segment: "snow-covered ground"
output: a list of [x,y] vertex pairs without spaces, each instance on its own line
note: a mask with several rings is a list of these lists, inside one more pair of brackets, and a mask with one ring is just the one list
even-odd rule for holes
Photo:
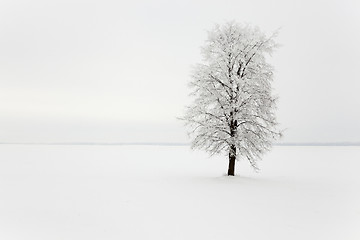
[[222,155],[210,158],[204,153],[192,151],[186,146],[66,146],[44,145],[0,145],[0,239],[48,240],[137,239],[274,239],[278,240],[315,239],[337,240],[360,239],[360,147],[275,147],[260,163],[261,173],[254,173],[245,161],[238,163],[236,171],[239,176],[233,177],[223,176],[227,169],[227,160]]

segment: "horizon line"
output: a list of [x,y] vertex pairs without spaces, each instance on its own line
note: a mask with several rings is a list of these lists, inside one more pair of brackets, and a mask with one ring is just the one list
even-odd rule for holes
[[[127,145],[140,145],[161,146],[190,146],[192,143],[176,142],[0,142],[0,145],[120,145],[118,146]],[[360,142],[286,142],[284,143],[274,143],[273,146],[360,146]]]

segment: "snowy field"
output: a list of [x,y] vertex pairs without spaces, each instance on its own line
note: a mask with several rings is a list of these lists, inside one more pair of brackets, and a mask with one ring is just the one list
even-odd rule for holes
[[227,169],[227,161],[222,155],[210,158],[204,153],[191,151],[187,146],[89,146],[33,145],[0,145],[0,239],[9,240],[17,239],[26,240],[52,240],[163,239],[240,239],[244,240],[259,239],[293,240],[298,239],[334,239],[339,240],[360,239],[360,147],[276,147],[260,163],[261,173],[254,173],[245,161],[237,163],[236,177],[227,177],[223,176]]

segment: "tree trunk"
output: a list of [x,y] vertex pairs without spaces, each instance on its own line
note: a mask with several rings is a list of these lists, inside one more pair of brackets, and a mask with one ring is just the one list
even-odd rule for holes
[[229,154],[229,163],[228,172],[228,176],[234,176],[235,170],[236,151],[236,149],[235,145],[231,145],[231,146]]

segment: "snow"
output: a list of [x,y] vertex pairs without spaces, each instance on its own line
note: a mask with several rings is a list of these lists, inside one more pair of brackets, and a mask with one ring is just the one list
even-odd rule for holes
[[360,239],[360,159],[360,147],[297,147],[277,146],[259,164],[261,171],[256,174],[246,161],[237,162],[237,176],[231,177],[224,176],[227,170],[227,162],[225,156],[217,156],[210,158],[204,153],[191,151],[188,146],[124,146],[0,145],[0,239],[53,240],[64,239],[231,239]]

